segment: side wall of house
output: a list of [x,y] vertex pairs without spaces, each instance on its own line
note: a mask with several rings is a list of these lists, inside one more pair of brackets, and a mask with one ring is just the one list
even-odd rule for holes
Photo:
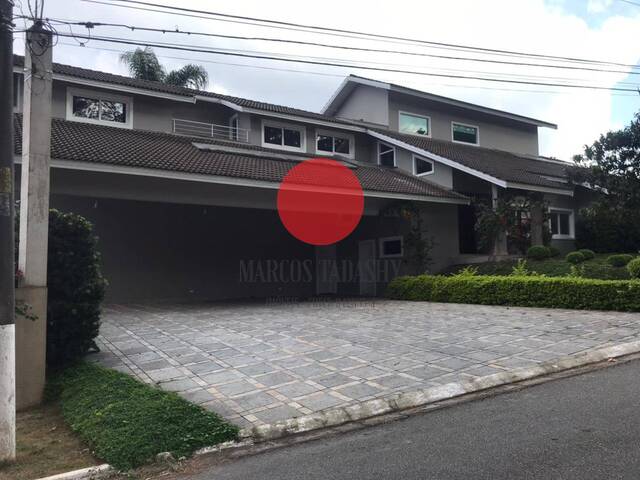
[[389,103],[387,90],[366,85],[358,85],[339,107],[334,116],[345,118],[364,121],[385,126],[389,125]]
[[398,130],[399,122],[399,112],[406,112],[429,117],[431,121],[431,136],[436,139],[452,141],[452,122],[457,122],[477,126],[479,133],[479,146],[527,154],[538,155],[538,134],[537,127],[503,119],[493,118],[473,111],[451,106],[447,106],[434,102],[392,92],[389,95],[389,129]]

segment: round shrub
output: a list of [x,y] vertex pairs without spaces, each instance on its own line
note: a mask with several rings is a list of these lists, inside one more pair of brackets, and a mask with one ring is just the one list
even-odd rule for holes
[[554,258],[560,256],[561,252],[558,248],[553,246],[548,246],[550,247],[547,247],[549,251],[549,256],[550,258]]
[[548,248],[544,246],[540,245],[535,245],[530,247],[527,251],[527,257],[531,259],[538,260],[542,260],[547,258],[550,256],[550,252]]
[[629,273],[632,278],[639,278],[640,280],[640,258],[635,258],[628,263],[626,267]]
[[80,358],[95,347],[94,339],[98,334],[100,323],[100,308],[105,293],[106,281],[102,276],[100,266],[100,256],[97,249],[97,238],[93,235],[93,225],[80,215],[65,213],[51,209],[49,219],[48,267],[47,340],[47,364],[52,365],[61,365]]
[[579,249],[581,250],[577,250],[585,257],[585,260],[590,260],[595,258],[595,253],[593,250],[587,249]]
[[585,261],[585,257],[582,253],[578,251],[573,251],[575,252],[571,252],[566,255],[565,260],[569,263],[573,264],[577,264],[581,263]]
[[614,267],[623,267],[627,265],[634,257],[630,254],[616,254],[608,257],[607,260],[608,264]]

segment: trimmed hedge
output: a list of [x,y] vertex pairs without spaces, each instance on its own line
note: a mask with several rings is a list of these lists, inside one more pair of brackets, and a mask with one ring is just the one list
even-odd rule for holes
[[640,258],[638,258],[631,260],[626,266],[629,273],[632,278],[640,279]]
[[567,262],[575,265],[583,262],[587,259],[585,257],[581,252],[577,251],[575,251],[567,254],[565,258]]
[[607,263],[614,267],[623,267],[627,265],[634,257],[630,254],[615,254],[607,257]]
[[153,460],[158,453],[169,451],[177,458],[189,455],[197,449],[235,439],[239,428],[228,423],[217,415],[188,402],[177,395],[144,384],[122,373],[87,363],[79,363],[54,375],[49,379],[48,392],[49,399],[58,399],[66,422],[88,443],[97,456],[121,470],[133,468]]
[[582,254],[584,256],[585,260],[589,260],[594,259],[596,255],[594,251],[589,249],[581,249],[577,251]]
[[531,259],[538,260],[542,260],[551,257],[551,252],[549,248],[545,246],[539,245],[535,245],[530,247],[527,251],[526,256]]
[[405,300],[494,305],[600,310],[633,311],[640,311],[640,281],[618,281],[577,278],[530,276],[524,277],[502,276],[438,276],[422,275],[410,277],[398,277],[389,284],[386,294],[389,298]]

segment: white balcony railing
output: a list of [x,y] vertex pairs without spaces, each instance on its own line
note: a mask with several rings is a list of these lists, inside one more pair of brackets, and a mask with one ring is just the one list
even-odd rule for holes
[[173,133],[181,135],[218,139],[219,140],[227,140],[248,143],[249,130],[241,128],[233,127],[226,125],[220,125],[181,119],[173,119]]

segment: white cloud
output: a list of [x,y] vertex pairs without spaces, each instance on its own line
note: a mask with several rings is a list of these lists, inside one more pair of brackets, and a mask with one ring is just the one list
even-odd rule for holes
[[589,0],[587,4],[587,12],[592,14],[596,14],[601,13],[605,11],[610,7],[614,0]]
[[[635,39],[640,28],[640,8],[634,17],[611,16],[593,26],[559,5],[537,0],[501,0],[440,2],[341,0],[325,0],[319,4],[246,0],[221,4],[203,0],[184,0],[180,6],[243,15],[444,42],[565,56],[600,59],[635,65],[640,57],[640,44]],[[558,131],[541,130],[541,153],[568,159],[601,133],[613,127],[611,93],[550,87],[473,82],[431,77],[327,67],[174,51],[157,51],[170,69],[194,61],[202,62],[210,73],[212,88],[219,92],[315,110],[320,109],[346,74],[352,72],[557,123]],[[332,58],[347,61],[383,63],[382,67],[484,76],[486,72],[550,77],[538,81],[554,83],[570,80],[582,83],[612,86],[626,77],[625,73],[605,73],[445,60],[423,57],[372,54],[254,41],[227,40],[211,37],[133,33],[126,30],[95,28],[94,35],[100,34],[226,48]],[[378,48],[419,51],[442,55],[461,55],[457,51],[380,42],[363,42],[352,38],[330,37],[300,32],[252,27],[245,25],[166,15],[88,3],[77,0],[48,0],[45,15],[52,17],[123,23],[237,35],[256,35],[321,41],[327,43],[374,46]],[[57,61],[122,73],[126,72],[116,53],[68,46],[74,40],[61,38],[54,52]],[[590,0],[587,7],[594,13],[604,11],[611,0]],[[91,41],[88,46],[122,50],[129,47]],[[247,67],[249,66],[318,72],[314,75]],[[640,111],[640,95],[627,97]],[[514,58],[494,57],[502,60]]]

